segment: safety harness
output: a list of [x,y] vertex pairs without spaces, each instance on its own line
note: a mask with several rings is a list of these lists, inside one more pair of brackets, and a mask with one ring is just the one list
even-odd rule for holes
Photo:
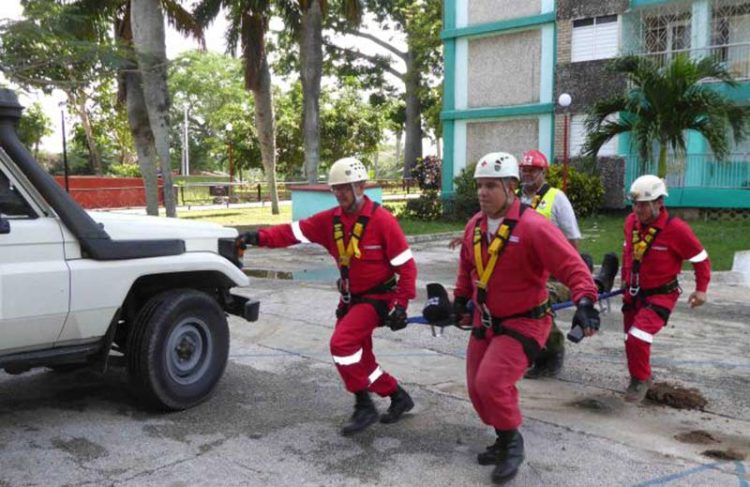
[[[645,298],[653,295],[668,294],[681,289],[676,278],[661,286],[653,288],[644,289],[640,287],[640,269],[643,259],[651,248],[657,236],[662,229],[652,226],[647,229],[645,236],[641,238],[636,224],[634,222],[632,230],[632,237],[633,254],[632,267],[628,292],[635,300],[639,300],[643,302],[643,307],[653,310],[666,323],[671,313],[669,309],[646,301]],[[625,304],[622,309],[626,311],[634,308],[634,304]],[[665,223],[664,228],[671,222],[672,216],[670,215]]]
[[548,300],[524,312],[502,317],[492,316],[486,303],[487,297],[487,285],[501,255],[505,249],[515,227],[522,215],[529,206],[521,203],[518,220],[505,218],[499,227],[487,250],[489,257],[487,264],[483,263],[482,252],[484,239],[480,225],[482,220],[477,220],[474,230],[473,240],[475,263],[479,279],[476,283],[477,289],[477,297],[476,301],[481,314],[481,325],[472,329],[472,335],[477,339],[486,339],[487,329],[492,328],[494,336],[506,335],[520,342],[529,361],[529,365],[533,364],[534,360],[541,350],[539,344],[533,339],[515,330],[505,327],[501,324],[507,320],[519,318],[541,319],[550,314],[551,310]]
[[550,185],[546,182],[536,193],[530,205],[532,209],[536,210],[550,188]]
[[368,223],[380,205],[375,201],[369,215],[361,214],[355,223],[349,237],[348,244],[345,243],[345,233],[344,226],[339,215],[333,215],[333,236],[337,246],[340,277],[337,284],[341,297],[341,301],[335,315],[339,319],[343,318],[354,304],[367,303],[372,304],[382,321],[388,316],[387,301],[363,297],[370,295],[376,295],[389,293],[395,288],[397,281],[396,276],[392,275],[389,279],[361,293],[352,294],[350,288],[350,268],[352,257],[361,258],[359,244],[362,239]]

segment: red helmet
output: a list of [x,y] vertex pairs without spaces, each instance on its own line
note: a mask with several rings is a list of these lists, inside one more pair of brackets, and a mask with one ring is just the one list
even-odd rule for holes
[[543,153],[537,150],[531,150],[524,153],[519,165],[521,167],[534,167],[543,169],[547,169],[549,166],[547,159]]

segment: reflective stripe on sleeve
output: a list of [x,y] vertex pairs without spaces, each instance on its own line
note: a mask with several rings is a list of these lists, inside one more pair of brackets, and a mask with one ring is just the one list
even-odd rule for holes
[[368,377],[369,381],[369,384],[373,384],[376,380],[382,376],[384,372],[383,371],[379,365]]
[[347,356],[337,356],[333,355],[332,357],[335,363],[342,365],[350,365],[360,362],[363,352],[362,348],[358,350],[358,351],[351,355]]
[[310,243],[310,241],[304,234],[301,229],[299,221],[294,221],[291,225],[294,237],[300,242],[303,243]]
[[630,327],[629,334],[641,340],[650,344],[653,342],[653,335],[635,327]]
[[700,253],[693,257],[688,260],[692,263],[698,263],[703,261],[707,259],[708,255],[704,248]]
[[390,260],[390,264],[395,267],[402,265],[414,257],[413,256],[412,251],[408,248],[397,256]]

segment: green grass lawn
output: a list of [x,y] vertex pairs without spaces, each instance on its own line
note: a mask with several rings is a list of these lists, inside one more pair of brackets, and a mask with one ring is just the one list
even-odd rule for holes
[[[689,223],[698,238],[702,243],[709,254],[713,270],[731,270],[734,252],[742,250],[750,250],[750,222],[704,221],[690,221]],[[624,237],[623,228],[624,216],[600,215],[583,219],[578,223],[584,238],[580,246],[582,251],[590,253],[594,258],[595,263],[600,263],[602,256],[607,252],[613,251],[621,255]],[[692,266],[688,263],[684,267],[688,269]]]
[[[735,250],[750,250],[750,222],[694,221],[689,223],[709,253],[713,270],[730,270]],[[622,251],[624,215],[598,215],[581,219],[579,223],[583,237],[580,247],[582,251],[590,253],[594,258],[596,264],[600,263],[603,255],[608,252],[615,252],[620,256]],[[256,208],[232,208],[224,209],[180,212],[178,217],[188,219],[209,221],[229,226],[242,225],[271,225],[291,222],[291,206],[280,206],[280,215],[272,215],[270,207]],[[401,218],[399,222],[407,235],[413,235],[459,231],[464,227],[464,223],[438,221],[430,222]]]

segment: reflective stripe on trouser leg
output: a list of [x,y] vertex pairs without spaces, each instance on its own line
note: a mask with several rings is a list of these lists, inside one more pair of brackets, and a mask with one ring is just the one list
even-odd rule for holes
[[521,425],[522,421],[516,384],[522,377],[527,368],[528,360],[519,341],[504,335],[493,338],[481,340],[470,338],[467,353],[467,384],[471,401],[481,420],[486,424],[500,430],[516,429]]
[[654,336],[664,325],[664,320],[651,309],[639,306],[634,310],[623,312],[626,337],[625,346],[630,376],[638,380],[644,381],[650,378],[652,374],[650,363],[651,344]]
[[352,306],[346,316],[338,321],[330,341],[330,350],[339,373],[348,391],[355,392],[366,389],[381,396],[386,396],[396,391],[397,383],[395,379],[380,368],[373,353],[372,344],[372,333],[379,323],[379,316],[372,305],[364,303]]

